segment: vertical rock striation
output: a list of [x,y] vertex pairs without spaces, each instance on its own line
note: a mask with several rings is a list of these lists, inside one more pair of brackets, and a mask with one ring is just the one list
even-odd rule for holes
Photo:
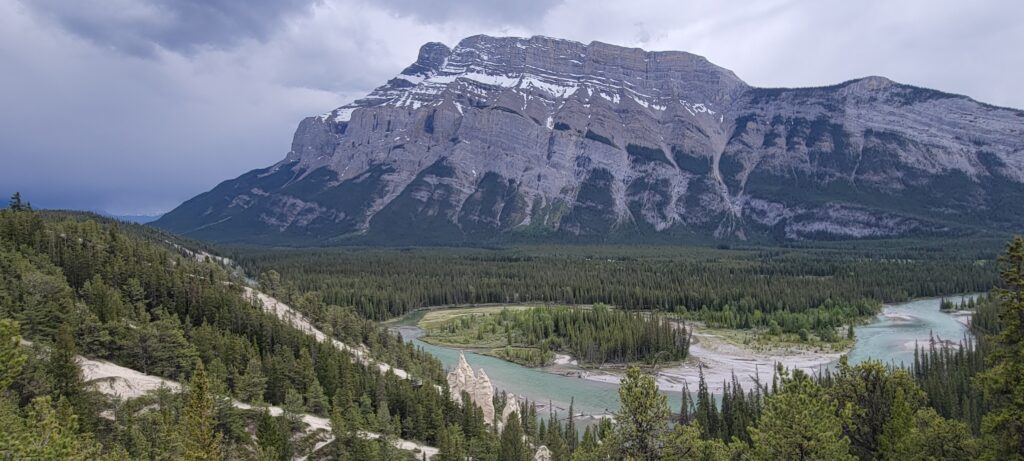
[[471,402],[461,402],[464,404],[473,403],[482,409],[485,421],[490,424],[496,424],[494,404],[493,405],[494,390],[493,385],[482,368],[476,374],[465,359],[464,354],[460,354],[458,365],[447,375],[447,379],[452,398],[460,402],[464,391],[468,396]]
[[417,61],[364,98],[301,122],[286,158],[271,167],[246,173],[182,204],[155,224],[196,238],[254,243],[379,241],[388,242],[454,242],[544,236],[606,238],[636,236],[740,238],[762,236],[779,240],[946,234],[976,230],[1019,231],[1024,225],[1024,112],[987,105],[965,97],[869,77],[821,88],[771,89],[750,87],[731,72],[697,55],[675,51],[653,52],[595,42],[587,44],[544,37],[525,38],[472,36],[452,48],[436,42],[423,45]]

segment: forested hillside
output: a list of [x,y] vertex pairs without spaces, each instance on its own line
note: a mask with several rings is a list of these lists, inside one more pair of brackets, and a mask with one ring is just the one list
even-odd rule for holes
[[[438,362],[395,340],[368,342],[385,357],[398,358],[427,372],[410,381],[354,363],[351,356],[300,332],[242,298],[239,281],[214,264],[200,262],[171,250],[159,233],[90,216],[59,213],[39,213],[24,209],[0,211],[0,317],[7,346],[19,334],[34,345],[4,350],[2,423],[0,451],[8,459],[93,459],[104,456],[116,459],[288,459],[310,450],[314,442],[299,436],[305,432],[296,416],[305,413],[338,419],[346,424],[335,428],[337,441],[322,451],[362,459],[401,456],[386,440],[373,441],[354,436],[357,430],[378,431],[388,436],[437,443],[440,429],[483,421],[469,408],[467,414],[428,382],[443,383]],[[151,375],[192,383],[192,391],[183,395],[165,393],[126,403],[102,397],[85,381],[73,358],[78,355],[107,360]],[[372,324],[338,308],[349,328],[335,330],[339,339],[359,341],[387,336]],[[285,407],[285,416],[273,417],[258,409],[261,403]],[[229,405],[227,398],[258,405],[256,410],[242,410]],[[56,440],[40,441],[37,436],[52,432]]]

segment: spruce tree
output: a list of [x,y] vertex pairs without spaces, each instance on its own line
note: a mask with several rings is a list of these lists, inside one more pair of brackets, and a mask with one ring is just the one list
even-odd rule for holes
[[9,209],[16,211],[23,211],[24,209],[20,192],[15,192],[12,196],[9,202]]
[[703,438],[719,437],[719,418],[718,413],[714,399],[709,390],[703,373],[703,369],[700,367],[698,378],[698,390],[694,420],[701,429]]
[[518,413],[513,412],[508,419],[508,422],[503,431],[500,437],[500,448],[497,461],[529,461],[531,457],[530,451],[524,440],[525,435],[522,429]]
[[353,437],[354,432],[347,423],[344,416],[344,409],[335,402],[330,415],[331,432],[334,439],[334,449],[333,458],[337,460],[343,460],[347,458],[349,440]]
[[680,413],[679,424],[688,425],[693,421],[693,409],[692,398],[687,384],[684,380],[682,391],[681,389],[681,396]]
[[50,352],[46,366],[47,372],[51,381],[51,393],[55,399],[66,398],[74,407],[79,408],[83,403],[83,395],[84,382],[77,358],[77,350],[71,327],[67,324],[62,324],[58,331],[54,345]]
[[256,436],[259,446],[266,457],[272,457],[277,460],[285,461],[291,458],[291,450],[290,433],[283,428],[279,419],[271,416],[268,410],[263,410],[258,417],[256,427]]
[[1024,459],[1024,238],[1017,236],[1009,244],[1005,255],[1000,258],[1002,265],[1002,286],[994,291],[1003,309],[999,316],[1002,331],[992,339],[993,350],[988,358],[990,369],[980,374],[977,379],[983,388],[985,397],[993,408],[982,419],[982,428],[985,438],[986,455],[995,459],[1016,460]]
[[190,461],[218,461],[222,459],[221,443],[222,435],[216,430],[216,411],[214,399],[210,392],[205,369],[201,361],[197,361],[196,367],[190,384],[187,403],[183,410],[180,425],[183,452],[182,459]]
[[450,425],[440,429],[438,441],[438,452],[432,459],[435,461],[466,461],[465,441],[461,429],[456,425]]
[[578,444],[579,435],[577,432],[575,421],[574,396],[570,400],[570,405],[568,411],[568,415],[564,433],[564,437],[567,442],[568,446],[570,452],[575,450]]

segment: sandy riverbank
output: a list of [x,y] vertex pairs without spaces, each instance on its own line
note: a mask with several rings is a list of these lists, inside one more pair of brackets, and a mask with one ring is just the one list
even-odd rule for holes
[[[686,385],[692,391],[696,391],[701,370],[711,393],[721,392],[726,381],[731,381],[734,374],[747,390],[751,387],[756,377],[763,383],[770,383],[775,373],[775,364],[780,363],[788,369],[799,369],[815,374],[837,360],[847,351],[831,352],[792,347],[779,347],[767,350],[756,350],[732,343],[714,333],[695,332],[690,348],[690,356],[684,362],[661,367],[657,370],[656,377],[660,389],[664,391],[681,391]],[[550,372],[578,376],[583,379],[614,384],[619,384],[623,374],[621,370],[615,369],[585,370],[567,366],[560,366],[556,359],[556,365],[548,368]]]
[[973,317],[974,313],[973,311],[964,310],[962,311],[957,311],[950,313],[953,318],[959,322],[965,325],[970,325],[971,318]]

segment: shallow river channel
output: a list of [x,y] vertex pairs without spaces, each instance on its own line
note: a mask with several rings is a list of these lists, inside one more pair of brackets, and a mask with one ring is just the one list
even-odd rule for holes
[[[873,322],[855,327],[857,341],[848,356],[853,364],[869,358],[879,359],[888,363],[912,363],[915,342],[926,346],[930,338],[960,342],[968,333],[966,327],[967,315],[940,312],[940,298],[929,298],[885,306]],[[570,400],[575,399],[575,412],[587,415],[601,415],[613,413],[619,406],[616,384],[563,375],[521,366],[513,363],[467,351],[465,355],[468,362],[474,369],[484,369],[497,389],[506,391],[528,399],[546,407],[549,401],[558,413],[568,408]],[[424,332],[419,327],[403,326],[395,328],[404,338],[439,358],[447,369],[455,368],[460,350],[428,344],[418,339]],[[677,411],[681,398],[680,391],[666,391],[672,411]],[[958,303],[962,296],[948,297]],[[697,386],[693,382],[691,390]]]

